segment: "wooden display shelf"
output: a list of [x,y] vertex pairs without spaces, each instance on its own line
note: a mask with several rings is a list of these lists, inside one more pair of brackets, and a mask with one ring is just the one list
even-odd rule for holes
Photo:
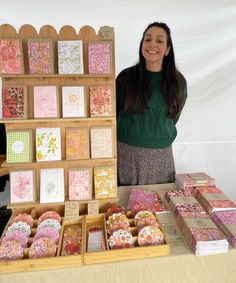
[[[106,251],[96,252],[86,252],[87,248],[87,241],[85,241],[84,258],[84,264],[93,264],[111,262],[121,261],[155,257],[166,256],[170,255],[170,245],[165,236],[165,243],[161,245],[141,247],[136,244],[136,241],[133,248],[115,249],[111,250],[108,246],[108,241],[106,229],[106,221],[104,213],[99,215],[89,215],[85,216],[85,220],[84,239],[87,239],[87,228],[99,225],[103,227],[104,231],[104,235],[106,243]],[[131,226],[131,231],[134,237],[137,238],[135,235],[136,232],[134,227]],[[164,228],[161,228],[163,233],[165,234]]]

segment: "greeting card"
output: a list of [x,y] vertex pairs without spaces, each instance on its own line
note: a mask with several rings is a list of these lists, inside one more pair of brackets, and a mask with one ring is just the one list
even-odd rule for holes
[[22,44],[21,40],[17,39],[0,39],[0,74],[23,74],[24,72],[23,57],[22,48]]
[[112,91],[110,86],[91,86],[89,87],[90,101],[90,115],[91,117],[95,117],[112,116],[113,114],[113,102]]
[[61,160],[61,133],[60,128],[37,128],[36,131],[36,158],[37,162],[46,161]]
[[69,169],[69,200],[87,200],[92,198],[92,169],[90,168],[73,168]]
[[34,170],[23,170],[21,171],[14,171],[10,172],[10,187],[11,203],[31,202],[35,200],[35,179]]
[[34,96],[34,117],[37,118],[55,118],[59,116],[58,110],[58,106],[57,87],[55,86],[34,86],[33,90]]
[[69,86],[63,86],[62,89],[62,103],[63,117],[86,117],[86,100],[83,86],[73,86],[75,87]]
[[95,167],[94,170],[94,181],[95,193],[95,197],[96,199],[117,197],[116,182],[116,174],[115,167],[113,166],[109,166],[105,167]]
[[75,127],[73,128],[66,128],[66,160],[84,159],[88,159],[89,157],[89,132],[88,128],[80,128]]
[[29,39],[27,43],[28,53],[29,66],[29,70],[30,74],[52,74],[53,72],[53,49],[52,40],[50,39]]
[[82,74],[84,73],[83,66],[83,45],[81,40],[74,40],[72,41],[58,41],[58,62],[59,74]]
[[89,42],[88,47],[88,64],[89,74],[111,74],[112,72],[112,47],[110,42],[106,42],[102,41],[103,42]]
[[25,86],[12,86],[10,87],[3,87],[2,90],[2,118],[5,119],[22,119],[27,118],[27,90]]
[[93,127],[95,128],[91,128],[91,157],[94,158],[111,158],[114,156],[113,149],[113,141],[112,137],[113,133],[112,127]]
[[7,141],[7,161],[8,163],[23,162],[32,162],[32,146],[31,148],[32,142],[32,131],[30,130],[8,130],[7,133],[6,137]]
[[65,197],[64,196],[64,169],[62,168],[54,168],[52,169],[41,169],[40,176],[40,203],[63,202],[64,202]]

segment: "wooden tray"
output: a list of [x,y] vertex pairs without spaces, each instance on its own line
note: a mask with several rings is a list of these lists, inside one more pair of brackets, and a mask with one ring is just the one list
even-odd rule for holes
[[[89,215],[85,216],[84,239],[85,239],[84,246],[84,264],[92,264],[118,261],[138,259],[156,257],[165,256],[170,255],[170,245],[165,237],[165,243],[162,245],[151,246],[141,247],[137,245],[137,241],[135,241],[135,248],[115,249],[113,250],[109,249],[107,242],[108,238],[107,238],[105,214],[98,215]],[[87,232],[88,228],[94,226],[98,225],[102,225],[104,229],[104,235],[106,243],[106,251],[96,252],[87,252]],[[134,222],[132,218],[129,218],[131,229],[132,235],[137,239],[137,231],[134,226]],[[165,233],[163,227],[161,229],[165,236]]]

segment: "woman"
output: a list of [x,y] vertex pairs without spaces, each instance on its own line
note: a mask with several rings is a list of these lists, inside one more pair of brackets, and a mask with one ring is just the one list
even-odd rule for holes
[[176,68],[172,41],[169,27],[165,23],[153,22],[145,30],[139,48],[139,63],[122,71],[116,79],[117,111],[118,169],[118,185],[154,184],[174,182],[175,168],[172,150],[172,144],[177,134],[176,125],[187,97],[187,88],[186,81],[182,74]]

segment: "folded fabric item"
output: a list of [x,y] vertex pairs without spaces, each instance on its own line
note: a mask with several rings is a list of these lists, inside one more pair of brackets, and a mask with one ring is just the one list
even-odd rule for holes
[[215,224],[225,233],[228,238],[228,239],[233,247],[236,248],[236,210],[232,211],[220,211],[212,213],[211,217]]
[[207,174],[203,172],[198,172],[200,173],[194,173],[176,174],[175,177],[175,182],[178,188],[183,189],[188,189],[191,193],[194,189],[194,187],[205,186],[215,186],[215,179],[207,175]]
[[194,254],[200,256],[209,255],[227,252],[228,248],[228,242],[226,238],[223,234],[213,222],[207,214],[203,214],[199,213],[198,216],[194,212],[193,214],[189,213],[187,215],[182,212],[178,216],[178,221],[177,223],[182,232],[190,246],[190,247]]
[[236,210],[236,204],[225,195],[219,188],[215,187],[197,187],[195,190],[194,194],[196,198],[208,213],[213,213],[211,212],[219,211]]
[[130,210],[137,204],[140,203],[147,203],[152,211],[155,207],[155,205],[158,201],[159,197],[157,192],[153,191],[149,191],[139,188],[131,188],[129,197],[128,202],[127,209]]

